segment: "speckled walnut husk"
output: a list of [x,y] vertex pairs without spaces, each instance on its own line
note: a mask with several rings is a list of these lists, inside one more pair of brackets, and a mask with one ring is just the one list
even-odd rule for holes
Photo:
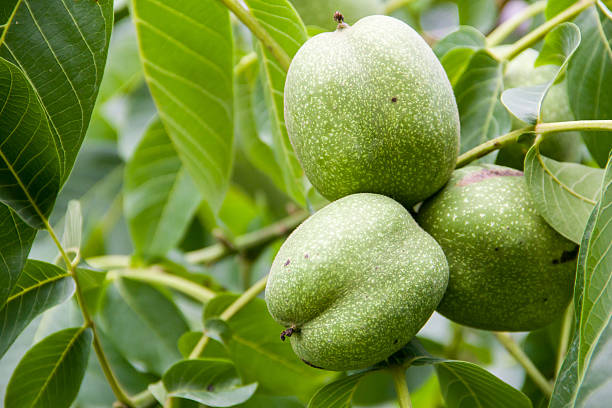
[[385,16],[370,16],[359,20],[355,25],[320,34],[307,41],[293,58],[285,83],[285,119],[290,139],[299,160],[310,181],[321,194],[331,201],[352,193],[365,192],[378,193],[390,196],[406,206],[410,206],[430,196],[444,185],[453,170],[459,149],[459,117],[452,89],[444,70],[428,45],[413,29],[399,20]]
[[455,171],[444,189],[425,203],[418,213],[417,221],[442,247],[449,263],[450,277],[447,291],[437,310],[453,321],[476,328],[499,331],[527,331],[545,326],[562,314],[571,299],[576,267],[577,246],[554,231],[536,211],[528,191],[522,172],[502,166],[482,165],[468,167]]
[[385,196],[374,194],[355,194],[343,198],[328,205],[309,218],[292,233],[281,247],[272,265],[265,293],[268,309],[275,320],[287,328],[294,351],[306,364],[330,370],[347,370],[367,367],[383,360],[406,344],[420,329],[432,314],[442,297],[448,281],[448,266],[442,250],[432,237],[423,231],[400,204]]

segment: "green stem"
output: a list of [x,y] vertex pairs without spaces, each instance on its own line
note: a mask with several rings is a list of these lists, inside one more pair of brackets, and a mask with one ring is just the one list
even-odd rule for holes
[[559,372],[564,361],[568,348],[570,338],[572,323],[574,316],[574,305],[572,301],[566,310],[563,320],[561,328],[560,336],[560,340],[557,357],[555,373]]
[[488,141],[460,155],[457,160],[456,168],[462,167],[481,157],[482,157],[494,151],[513,144],[517,142],[519,137],[523,134],[530,133],[534,133],[540,135],[540,139],[544,135],[560,132],[581,130],[596,131],[612,131],[612,120],[582,120],[580,121],[554,122],[548,123],[541,123],[534,126],[528,126],[508,133]]
[[587,8],[595,4],[596,0],[580,0],[575,3],[566,9],[535,29],[512,45],[509,49],[496,55],[501,60],[511,60],[523,51],[542,39],[548,32],[558,25],[573,18]]
[[227,321],[243,308],[245,306],[259,295],[265,288],[267,281],[268,276],[266,276],[257,282],[246,291],[239,296],[232,304],[230,304],[220,316],[221,319]]
[[545,10],[547,2],[546,0],[540,0],[530,5],[500,25],[487,36],[486,41],[487,48],[493,47],[499,44],[513,32],[523,23],[534,16]]
[[220,0],[259,40],[266,49],[268,49],[277,60],[282,69],[288,71],[291,59],[287,54],[280,46],[248,11],[236,0]]
[[579,130],[588,131],[612,131],[612,120],[581,120],[577,121],[539,123],[535,128],[535,133],[542,134],[570,131],[575,131]]
[[210,246],[199,250],[187,253],[186,256],[187,261],[194,264],[200,263],[211,264],[229,255],[235,254],[252,248],[270,243],[276,239],[286,235],[294,229],[308,217],[308,213],[304,211],[299,211],[275,223],[256,231],[237,237],[234,241],[232,247],[219,243]]
[[506,146],[511,145],[517,142],[519,137],[523,134],[533,132],[534,128],[533,126],[529,126],[511,132],[488,141],[464,153],[457,158],[456,168],[462,167],[481,157],[485,156],[489,153],[502,148]]
[[0,48],[3,44],[5,39],[12,22],[16,14],[18,9],[22,2],[22,0],[17,0],[17,1],[7,21],[2,27],[4,28],[1,36],[0,37]]
[[405,368],[399,365],[389,367],[390,372],[391,372],[400,408],[412,408],[409,392],[406,381]]
[[164,272],[158,266],[145,269],[129,269],[113,271],[119,276],[131,279],[154,284],[159,284],[174,289],[191,297],[203,303],[206,303],[216,296],[216,293],[205,287],[184,278]]
[[550,383],[538,369],[511,336],[506,333],[496,332],[495,334],[498,340],[504,347],[525,370],[527,374],[549,399],[552,395],[553,387]]
[[44,224],[52,239],[56,245],[66,265],[67,270],[71,275],[75,283],[75,289],[77,300],[85,322],[86,326],[91,327],[93,335],[93,346],[99,362],[108,383],[111,389],[118,401],[127,407],[135,407],[130,399],[120,385],[110,366],[110,364],[104,352],[94,323],[88,311],[77,275],[75,271],[78,260],[71,261],[61,244],[55,232],[46,218],[41,216]]

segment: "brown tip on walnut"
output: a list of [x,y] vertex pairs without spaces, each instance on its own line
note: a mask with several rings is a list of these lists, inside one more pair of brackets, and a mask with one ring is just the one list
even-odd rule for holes
[[333,19],[339,24],[343,23],[344,22],[344,18],[343,14],[339,11],[336,11],[333,16]]

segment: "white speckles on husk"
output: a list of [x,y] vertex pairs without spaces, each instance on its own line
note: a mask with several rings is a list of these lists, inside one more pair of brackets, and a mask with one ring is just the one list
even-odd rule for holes
[[428,197],[444,185],[454,168],[459,146],[459,117],[452,89],[443,69],[430,48],[414,30],[400,20],[384,16],[372,16],[361,19],[353,26],[314,36],[302,46],[292,61],[285,84],[285,119],[290,139],[307,176],[321,194],[331,200],[360,191],[384,194],[410,206]]
[[281,247],[272,265],[265,294],[269,311],[278,322],[286,327],[296,326],[296,331],[290,338],[294,350],[299,357],[309,364],[331,370],[345,370],[363,368],[383,360],[406,344],[426,322],[442,298],[448,279],[448,267],[443,252],[435,240],[422,230],[400,204],[385,196],[373,194],[354,194],[331,203],[309,218],[293,232]]
[[576,246],[553,230],[536,211],[521,172],[501,166],[482,165],[468,167],[455,171],[445,188],[439,193],[424,203],[417,216],[418,223],[439,242],[448,260],[450,275],[448,288],[438,308],[439,312],[453,321],[480,329],[500,331],[525,331],[540,328],[550,323],[564,311],[571,299],[576,266]]

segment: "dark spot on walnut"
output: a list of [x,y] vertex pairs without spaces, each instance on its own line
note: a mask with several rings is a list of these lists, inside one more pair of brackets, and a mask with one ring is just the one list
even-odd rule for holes
[[396,101],[397,103],[397,97],[392,97],[391,100],[391,102],[395,103]]
[[548,300],[548,298],[546,297],[542,300],[545,302],[549,301]]
[[323,369],[324,368],[315,365],[311,363],[310,362],[303,359],[301,359],[304,363],[311,367],[319,369]]
[[573,250],[569,251],[564,251],[561,256],[560,259],[560,263],[563,263],[575,260],[576,259],[578,254],[579,248],[577,245]]
[[552,262],[553,265],[555,265],[559,264],[559,260],[557,259],[553,259]]
[[206,387],[207,391],[214,391],[214,386],[211,384],[210,384]]
[[305,254],[304,257],[305,259],[309,259],[309,254]]
[[290,263],[290,259],[287,259],[287,260],[284,264],[285,267],[289,265]]
[[495,251],[499,251],[500,248],[499,247],[495,247],[494,250]]
[[399,340],[397,339],[396,338],[393,342],[393,344],[397,344]]

